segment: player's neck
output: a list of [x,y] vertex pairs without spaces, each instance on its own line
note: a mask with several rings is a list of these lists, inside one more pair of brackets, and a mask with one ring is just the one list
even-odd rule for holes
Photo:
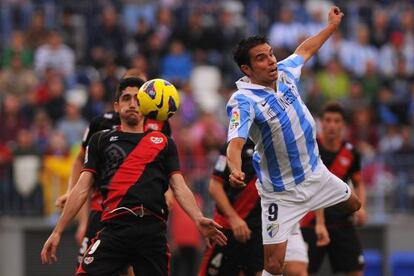
[[133,126],[127,125],[129,124],[123,123],[121,122],[120,130],[123,132],[132,133],[143,133],[144,131],[143,123],[138,123],[137,125]]
[[342,144],[340,139],[326,139],[322,138],[322,144],[325,149],[329,151],[335,152],[339,150]]
[[250,81],[253,85],[254,84],[266,87],[267,88],[269,88],[275,91],[276,91],[276,81],[268,82],[259,81],[253,78],[251,78]]

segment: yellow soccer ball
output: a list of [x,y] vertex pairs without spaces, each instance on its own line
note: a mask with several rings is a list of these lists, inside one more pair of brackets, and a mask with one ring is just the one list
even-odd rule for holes
[[137,94],[139,105],[140,111],[145,117],[156,120],[160,121],[164,121],[173,116],[178,109],[180,102],[179,94],[175,87],[169,82],[165,80],[161,79],[152,79],[143,84],[139,90],[138,95]]

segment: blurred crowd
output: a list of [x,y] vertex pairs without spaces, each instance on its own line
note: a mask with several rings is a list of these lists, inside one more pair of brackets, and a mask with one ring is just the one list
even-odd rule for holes
[[[241,1],[197,0],[106,0],[83,1],[55,0],[2,0],[0,6],[0,215],[50,215],[57,211],[53,205],[54,199],[65,191],[73,159],[89,121],[95,116],[112,109],[113,96],[119,79],[127,68],[136,68],[150,79],[160,77],[173,82],[180,91],[181,105],[179,113],[171,119],[173,137],[177,142],[180,153],[183,172],[194,191],[200,195],[207,211],[212,209],[207,193],[208,178],[219,150],[226,139],[227,120],[224,107],[229,96],[235,89],[234,83],[241,75],[232,58],[232,50],[238,41],[247,35],[258,34],[266,35],[279,61],[291,54],[299,43],[325,26],[328,10],[332,3],[324,0],[245,0]],[[414,110],[414,1],[396,1],[345,0],[333,2],[344,11],[345,17],[340,28],[303,70],[301,83],[304,99],[312,113],[317,116],[324,102],[332,100],[341,102],[347,110],[349,127],[345,136],[358,147],[364,158],[364,178],[366,183],[382,191],[393,190],[394,208],[413,209],[412,197],[407,199],[407,190],[412,192],[414,160],[413,134]]]

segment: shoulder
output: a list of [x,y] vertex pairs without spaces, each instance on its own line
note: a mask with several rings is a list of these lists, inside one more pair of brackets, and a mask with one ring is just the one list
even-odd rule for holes
[[353,144],[347,141],[345,141],[343,147],[350,152],[351,152],[351,153],[354,157],[358,158],[360,157],[360,153],[359,152]]

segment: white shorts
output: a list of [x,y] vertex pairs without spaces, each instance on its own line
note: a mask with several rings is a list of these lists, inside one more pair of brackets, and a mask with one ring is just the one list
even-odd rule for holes
[[297,223],[294,227],[292,231],[288,236],[287,249],[286,248],[285,262],[295,261],[300,262],[308,263],[309,262],[307,250],[307,247],[303,238],[302,233],[300,229],[299,223]]
[[321,161],[314,172],[304,181],[300,184],[289,187],[283,192],[268,192],[263,190],[259,182],[256,184],[261,198],[262,216],[262,228],[263,244],[276,244],[286,241],[293,228],[303,217],[307,212],[331,206],[344,201],[348,200],[351,195],[351,189],[346,183],[330,172]]

